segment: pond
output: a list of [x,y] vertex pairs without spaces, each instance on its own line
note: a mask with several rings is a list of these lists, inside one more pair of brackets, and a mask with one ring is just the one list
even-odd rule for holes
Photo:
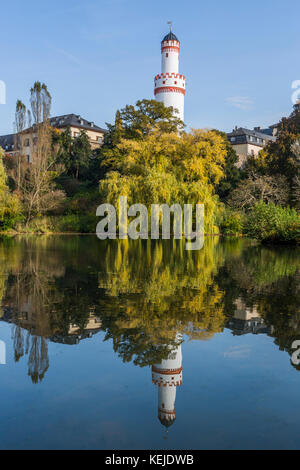
[[300,339],[300,253],[296,247],[266,247],[247,240],[206,238],[203,250],[188,253],[182,241],[99,241],[95,236],[33,236],[0,239],[0,363],[1,386],[0,391],[0,449],[7,449],[273,449],[300,449],[300,368],[296,341]]

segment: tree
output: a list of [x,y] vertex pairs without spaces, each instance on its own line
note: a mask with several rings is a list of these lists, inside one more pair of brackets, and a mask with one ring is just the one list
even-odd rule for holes
[[249,178],[241,182],[235,190],[231,194],[229,200],[229,205],[235,209],[242,210],[249,210],[258,202],[273,203],[281,205],[285,205],[287,203],[289,195],[287,181],[284,176],[278,176],[274,177],[270,176],[263,176],[252,174]]
[[255,163],[253,161],[248,163],[246,170],[250,171],[254,169],[254,165],[256,165],[255,171],[265,175],[276,177],[280,175],[286,178],[287,185],[289,192],[289,203],[294,205],[293,189],[295,177],[300,176],[300,148],[299,144],[300,140],[300,106],[296,105],[291,115],[287,118],[282,119],[279,126],[277,138],[275,142],[269,142],[263,152],[261,152],[260,157]]
[[153,131],[154,128],[159,128],[164,133],[170,133],[184,130],[184,125],[181,120],[174,116],[174,111],[172,107],[165,107],[163,103],[152,100],[143,99],[136,102],[136,106],[128,105],[122,109],[117,111],[114,125],[107,124],[108,132],[105,137],[104,147],[111,147],[119,143],[122,138],[129,139],[141,139]]
[[6,175],[3,163],[3,158],[4,152],[0,146],[0,228],[8,228],[12,227],[18,216],[20,212],[20,207],[18,199],[14,195],[10,193],[9,188],[7,184],[7,175]]
[[299,208],[300,206],[300,176],[297,175],[294,179],[293,184],[293,198],[297,208]]
[[214,131],[194,130],[190,133],[163,133],[159,128],[154,130],[139,140],[129,139],[123,139],[113,148],[106,151],[103,163],[114,170],[107,173],[106,178],[100,182],[100,188],[104,201],[116,204],[120,195],[127,195],[129,204],[138,203],[143,203],[149,207],[152,204],[165,203],[171,205],[175,203],[183,204],[188,203],[205,203],[207,230],[213,231],[215,213],[218,206],[218,199],[214,194],[214,188],[224,176],[223,171],[226,153],[226,144],[222,136]]
[[22,134],[26,127],[27,119],[27,113],[26,106],[19,99],[16,104],[15,119],[15,128],[16,132],[14,138],[14,148],[16,149],[15,158],[15,164],[13,168],[14,171],[12,172],[15,183],[16,189],[20,190],[22,175],[23,170],[24,172],[24,156],[23,141]]
[[[52,147],[51,127],[49,121],[51,106],[51,96],[46,85],[36,81],[30,92],[31,114],[33,118],[33,124],[31,128],[27,130],[25,135],[30,135],[32,142],[32,162],[26,165],[20,180],[19,187],[21,197],[26,213],[27,224],[33,216],[47,212],[57,208],[61,203],[64,198],[64,193],[56,189],[54,181],[60,170],[57,164],[57,156]],[[16,120],[19,124],[19,127],[24,124],[24,107],[18,100],[16,111]],[[17,138],[23,139],[24,130],[18,133]],[[22,153],[22,148],[19,152]]]
[[73,140],[71,148],[70,159],[68,167],[69,172],[73,175],[78,179],[81,171],[87,168],[89,164],[92,153],[91,145],[89,139],[87,135],[84,131],[81,131],[80,135]]
[[226,151],[224,172],[224,176],[219,183],[216,188],[216,192],[219,196],[222,201],[226,201],[232,191],[236,188],[242,177],[242,172],[237,166],[239,158],[229,141],[226,134],[222,132],[216,131],[221,135],[226,143]]

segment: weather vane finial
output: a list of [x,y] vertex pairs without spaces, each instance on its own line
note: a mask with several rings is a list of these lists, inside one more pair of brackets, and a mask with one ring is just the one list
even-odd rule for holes
[[172,25],[173,27],[172,21],[168,21],[168,24],[170,28],[170,32],[172,32]]

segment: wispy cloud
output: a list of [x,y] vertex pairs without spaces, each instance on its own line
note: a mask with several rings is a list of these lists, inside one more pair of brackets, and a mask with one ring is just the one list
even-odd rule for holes
[[249,357],[251,353],[251,348],[246,346],[237,346],[229,349],[229,351],[223,353],[225,358],[234,359],[241,359]]
[[77,65],[81,66],[82,64],[82,62],[75,56],[67,51],[63,49],[56,49],[58,53],[62,55],[71,62]]
[[252,99],[248,97],[244,96],[232,96],[234,97],[230,97],[226,98],[226,102],[235,107],[242,110],[249,110],[253,109],[254,103]]

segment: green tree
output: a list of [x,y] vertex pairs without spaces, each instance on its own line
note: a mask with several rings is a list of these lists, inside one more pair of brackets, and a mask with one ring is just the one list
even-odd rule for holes
[[300,177],[300,153],[299,149],[300,135],[300,106],[296,105],[291,115],[287,118],[283,118],[279,124],[278,135],[276,141],[268,143],[264,151],[262,151],[257,159],[250,159],[245,167],[245,171],[247,175],[253,171],[262,175],[272,176],[276,178],[280,176],[286,177],[287,187],[289,191],[289,202],[292,206],[296,204],[294,194],[295,178]]
[[80,135],[72,140],[71,150],[69,155],[69,159],[67,163],[67,168],[68,174],[72,175],[78,180],[82,171],[86,169],[89,165],[92,152],[91,145],[89,139],[87,135],[84,131],[81,131]]
[[7,176],[4,168],[3,161],[4,151],[0,146],[0,229],[11,228],[17,219],[19,215],[20,211],[20,205],[17,197],[10,193],[9,188],[7,184]]
[[112,147],[118,144],[122,138],[129,139],[141,139],[153,131],[154,128],[159,128],[161,132],[168,133],[176,132],[179,130],[183,130],[184,126],[183,122],[181,120],[174,116],[173,107],[165,107],[163,103],[151,100],[144,99],[137,101],[136,106],[130,105],[126,105],[126,107],[117,111],[114,125],[107,124],[108,132],[105,137],[104,144],[104,148],[108,147]]
[[242,172],[237,166],[239,158],[229,141],[226,134],[222,132],[216,131],[221,135],[226,143],[226,151],[224,171],[224,176],[219,183],[216,188],[216,192],[219,196],[221,200],[225,202],[228,198],[230,194],[237,186],[241,180],[242,176]]

